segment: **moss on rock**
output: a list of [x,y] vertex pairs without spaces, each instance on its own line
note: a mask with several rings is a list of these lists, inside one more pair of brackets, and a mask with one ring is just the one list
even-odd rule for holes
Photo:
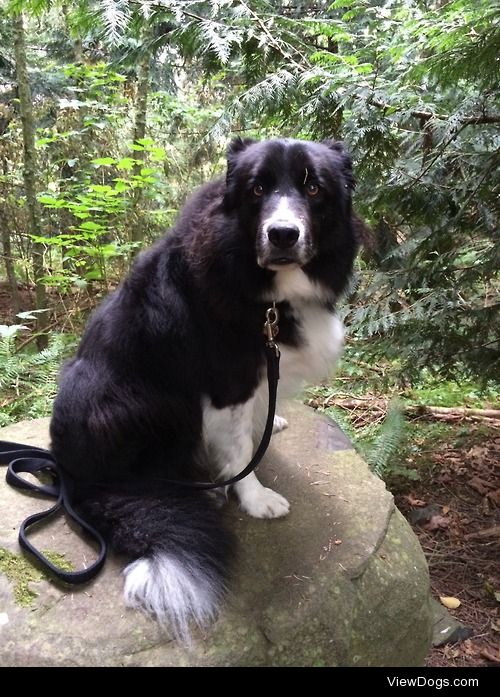
[[[0,548],[0,573],[3,573],[13,585],[14,601],[21,607],[29,607],[38,596],[38,592],[30,586],[33,583],[39,582],[45,578],[51,578],[50,574],[40,570],[32,564],[32,562],[22,555],[16,554],[5,548]],[[61,554],[43,549],[42,552],[50,562],[59,567],[65,571],[72,571],[75,567]]]
[[3,573],[13,585],[13,591],[16,604],[22,607],[26,607],[30,606],[38,595],[38,593],[30,587],[31,583],[41,581],[43,577],[42,573],[35,568],[24,556],[16,554],[4,548],[0,548],[0,573]]

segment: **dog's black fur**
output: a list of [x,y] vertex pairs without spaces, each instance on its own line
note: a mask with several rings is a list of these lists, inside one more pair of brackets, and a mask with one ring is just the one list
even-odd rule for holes
[[[206,494],[165,484],[164,478],[200,478],[203,408],[202,398],[208,399],[215,410],[248,402],[263,378],[264,364],[262,325],[280,267],[297,262],[306,276],[322,293],[313,301],[330,311],[348,282],[358,244],[351,206],[353,183],[350,160],[341,144],[278,140],[258,143],[237,139],[229,148],[227,177],[204,185],[186,204],[174,229],[137,259],[128,277],[91,317],[76,357],[63,367],[51,425],[52,450],[60,467],[72,478],[76,500],[117,550],[133,560],[149,559],[147,577],[169,575],[158,559],[175,559],[175,574],[182,565],[198,590],[206,584],[213,596],[209,602],[188,598],[182,608],[169,607],[168,589],[129,589],[128,600],[156,614],[173,625],[173,631],[185,637],[191,614],[200,624],[212,616],[223,593],[234,548],[232,535],[220,522],[221,513]],[[293,249],[274,248],[260,228],[277,195],[285,195],[310,232],[298,262]],[[304,340],[292,298],[279,298],[281,347],[297,348]]]

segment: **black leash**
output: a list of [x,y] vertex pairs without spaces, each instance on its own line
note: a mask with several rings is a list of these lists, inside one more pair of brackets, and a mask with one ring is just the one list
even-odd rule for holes
[[[107,551],[106,543],[98,531],[94,528],[75,511],[70,500],[67,483],[53,456],[48,450],[0,440],[0,465],[8,465],[6,480],[13,487],[47,496],[57,500],[51,508],[31,515],[22,522],[19,531],[18,540],[22,549],[33,555],[44,568],[52,573],[61,581],[71,584],[85,583],[94,577],[103,566]],[[67,571],[55,565],[28,540],[28,529],[37,523],[46,523],[61,510],[82,527],[97,544],[99,551],[96,561],[86,568],[78,571]],[[20,476],[20,472],[35,475],[42,473],[52,478],[52,484],[42,484],[29,481]]]
[[[101,569],[105,561],[107,550],[106,543],[100,533],[77,513],[72,506],[70,493],[71,488],[70,481],[58,466],[51,452],[45,449],[12,442],[0,441],[0,465],[8,465],[6,480],[13,487],[43,495],[56,499],[56,503],[49,509],[29,516],[21,524],[18,538],[21,548],[35,557],[38,562],[59,580],[71,584],[80,584],[91,580]],[[38,523],[47,523],[58,511],[63,511],[85,531],[97,545],[99,550],[97,559],[85,569],[76,571],[67,571],[55,565],[28,540],[28,529]],[[227,480],[220,482],[197,482],[162,479],[161,482],[202,490],[209,490],[231,485],[241,480],[253,471],[261,461],[268,447],[272,435],[278,388],[280,352],[275,340],[278,330],[278,311],[274,305],[266,311],[266,321],[264,328],[266,339],[265,351],[267,364],[269,402],[267,420],[262,438],[249,464],[238,474]],[[19,475],[22,473],[51,475],[52,484],[32,483]]]
[[165,479],[161,479],[162,482],[188,487],[195,488],[199,490],[210,490],[227,486],[232,485],[244,478],[256,468],[262,459],[269,445],[273,431],[274,417],[276,409],[277,391],[279,376],[279,363],[280,355],[278,347],[274,342],[266,344],[267,373],[268,379],[269,402],[267,420],[262,438],[250,462],[241,472],[229,479],[219,482],[202,482]]

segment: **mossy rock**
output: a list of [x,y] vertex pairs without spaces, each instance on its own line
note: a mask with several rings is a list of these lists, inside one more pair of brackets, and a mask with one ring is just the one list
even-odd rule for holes
[[[81,588],[59,588],[46,579],[32,578],[27,585],[38,594],[27,608],[20,606],[15,591],[15,581],[0,570],[1,665],[94,666],[421,666],[430,647],[432,626],[427,565],[414,533],[396,508],[382,481],[372,474],[336,425],[330,420],[297,403],[288,404],[285,413],[291,428],[273,437],[272,448],[258,471],[260,479],[290,499],[292,508],[288,518],[273,520],[252,520],[242,514],[232,500],[229,505],[240,542],[240,554],[231,597],[213,628],[197,634],[190,649],[178,646],[162,634],[155,622],[122,605],[121,561],[111,556],[99,578]],[[19,555],[16,530],[22,518],[43,507],[40,500],[9,488],[3,481],[0,485],[0,548]],[[61,519],[51,527],[35,532],[37,545],[62,555],[75,569],[89,562],[95,552]],[[0,439],[47,445],[48,420],[38,420],[0,429]]]

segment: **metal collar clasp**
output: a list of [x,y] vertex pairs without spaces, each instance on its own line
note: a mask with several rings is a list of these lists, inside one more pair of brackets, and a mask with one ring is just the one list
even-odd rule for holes
[[279,328],[278,324],[279,320],[279,312],[276,306],[276,302],[273,302],[273,306],[266,310],[266,320],[264,324],[263,330],[266,337],[268,346],[273,348],[278,346],[275,341],[274,341],[279,332]]

